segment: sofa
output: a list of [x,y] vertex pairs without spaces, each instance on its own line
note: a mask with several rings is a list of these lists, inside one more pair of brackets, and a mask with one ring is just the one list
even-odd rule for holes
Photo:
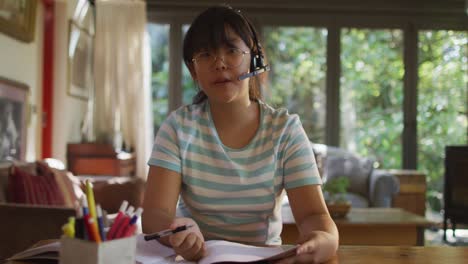
[[24,163],[0,162],[0,218],[2,222],[0,226],[0,261],[12,255],[29,247],[40,240],[60,238],[62,232],[61,227],[70,217],[75,215],[75,205],[83,193],[83,186],[84,180],[89,179],[93,183],[95,199],[108,214],[116,213],[122,201],[127,200],[131,206],[137,207],[141,205],[143,196],[145,183],[142,179],[134,177],[107,177],[103,176],[79,177],[73,175],[59,166],[53,167],[53,160]]
[[350,201],[353,208],[378,207],[392,207],[392,199],[399,191],[399,181],[397,177],[387,171],[375,168],[375,162],[372,158],[366,157],[361,157],[358,155],[341,148],[329,146],[322,144],[312,144],[321,175],[324,182],[340,177],[345,177],[349,179],[349,185],[347,191],[346,198]]

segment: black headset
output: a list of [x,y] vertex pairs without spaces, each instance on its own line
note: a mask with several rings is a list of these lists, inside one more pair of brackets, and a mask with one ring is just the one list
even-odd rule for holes
[[243,19],[247,24],[249,27],[253,37],[254,45],[256,48],[256,53],[252,53],[251,56],[250,72],[246,74],[241,75],[238,80],[242,80],[259,74],[270,70],[270,66],[265,64],[265,61],[263,53],[261,44],[258,40],[256,32],[254,28],[247,18],[242,14],[240,10],[237,10],[237,12]]

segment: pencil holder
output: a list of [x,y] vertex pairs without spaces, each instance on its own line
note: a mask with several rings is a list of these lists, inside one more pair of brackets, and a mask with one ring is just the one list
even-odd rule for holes
[[59,263],[70,264],[103,264],[107,263],[120,264],[135,264],[136,244],[136,236],[106,241],[99,243],[85,240],[68,238],[62,238],[61,241]]

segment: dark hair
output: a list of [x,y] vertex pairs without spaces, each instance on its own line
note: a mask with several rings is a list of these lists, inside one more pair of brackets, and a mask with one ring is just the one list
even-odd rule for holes
[[[226,26],[231,29],[244,41],[251,51],[251,57],[258,53],[258,44],[256,41],[258,35],[252,25],[240,11],[234,9],[228,5],[221,5],[209,8],[197,16],[191,25],[185,36],[183,46],[183,58],[187,67],[191,67],[193,55],[203,49],[218,49],[228,42],[227,37]],[[266,73],[250,78],[249,83],[249,99],[254,100],[262,99],[260,90],[262,85],[266,82]],[[193,97],[193,103],[196,104],[200,103],[207,99],[206,94],[201,90]]]

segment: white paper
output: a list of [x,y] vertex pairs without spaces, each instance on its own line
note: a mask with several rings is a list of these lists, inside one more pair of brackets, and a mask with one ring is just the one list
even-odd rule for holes
[[[247,245],[238,243],[219,240],[213,240],[204,242],[206,243],[207,255],[198,262],[200,264],[207,264],[219,262],[233,262],[246,263],[254,261],[270,259],[274,259],[295,254],[296,247],[292,247],[286,251],[281,247],[260,247]],[[160,244],[157,240],[145,241],[142,234],[137,237],[137,251],[136,260],[138,264],[179,263],[194,263],[191,262],[176,260],[176,254],[173,249]]]
[[284,252],[283,248],[279,247],[260,247],[231,242],[218,240],[215,240],[206,242],[207,252],[207,256],[200,260],[198,264],[207,264],[219,262],[248,262],[262,260],[275,256]]
[[137,242],[136,263],[141,264],[151,264],[164,263],[168,263],[167,258],[171,256],[175,257],[175,253],[173,249],[164,245],[160,243],[156,240],[144,241],[144,236],[145,235],[141,234],[137,236]]

